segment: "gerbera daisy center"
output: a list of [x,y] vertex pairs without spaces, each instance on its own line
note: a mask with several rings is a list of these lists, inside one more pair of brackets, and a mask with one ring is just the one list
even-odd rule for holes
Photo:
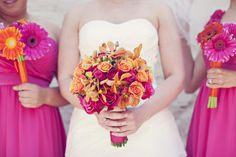
[[221,50],[225,49],[226,45],[225,41],[223,40],[219,40],[215,43],[215,47],[217,50]]
[[16,47],[17,43],[16,39],[12,37],[9,37],[6,41],[6,46],[10,49],[12,49]]

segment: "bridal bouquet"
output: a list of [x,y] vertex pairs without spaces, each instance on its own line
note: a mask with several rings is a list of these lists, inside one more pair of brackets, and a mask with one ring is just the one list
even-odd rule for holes
[[48,34],[44,28],[35,23],[28,22],[24,20],[20,20],[16,22],[9,26],[5,27],[1,24],[0,25],[0,56],[5,58],[9,60],[13,60],[17,71],[20,75],[21,82],[24,83],[28,82],[28,79],[25,60],[36,60],[42,58],[44,55],[52,50],[51,47],[52,45],[50,44]]
[[[71,85],[70,91],[78,97],[82,106],[89,115],[95,112],[99,113],[105,106],[108,107],[108,110],[112,110],[116,106],[122,109],[126,109],[128,107],[134,107],[138,105],[141,99],[146,99],[151,97],[155,93],[153,86],[152,87],[153,77],[150,69],[147,65],[146,61],[140,57],[142,46],[141,44],[134,49],[134,53],[123,48],[117,48],[119,47],[118,43],[115,44],[109,41],[106,45],[105,43],[99,48],[99,52],[95,51],[92,56],[85,56],[81,62],[76,68],[74,72],[74,76]],[[110,132],[112,145],[119,147],[123,146],[127,143],[128,137],[115,137]]]
[[[236,55],[236,25],[234,24],[225,23],[223,24],[219,22],[211,22],[206,25],[204,30],[200,33],[199,34],[197,39],[201,46],[204,54],[209,62],[210,62],[210,67],[213,68],[218,68],[222,67],[222,64],[227,62],[231,59],[230,58]],[[208,102],[208,108],[216,108],[217,106],[217,96],[218,90],[216,87],[215,89],[211,89],[211,91]]]

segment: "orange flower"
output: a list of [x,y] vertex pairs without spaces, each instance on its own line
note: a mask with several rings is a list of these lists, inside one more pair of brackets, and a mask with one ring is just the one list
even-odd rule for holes
[[139,71],[136,76],[137,80],[141,82],[147,82],[148,80],[148,76],[146,72],[144,71]]
[[135,81],[135,82],[132,83],[129,87],[129,92],[132,94],[133,98],[140,99],[143,95],[145,90],[143,86],[140,82]]
[[82,64],[81,63],[77,66],[75,67],[77,68],[75,68],[73,76],[76,77],[77,77],[85,73],[85,71],[86,70],[82,69]]
[[124,72],[128,72],[133,68],[133,64],[131,60],[121,60],[118,64],[118,69]]
[[218,34],[222,32],[223,28],[222,24],[217,22],[212,22],[214,23],[211,23],[205,27],[205,29],[200,33],[199,33],[197,38],[198,42],[201,42],[199,43],[203,44],[208,41],[212,39],[212,37],[213,37]]
[[83,76],[78,77],[80,78],[74,77],[73,79],[70,87],[70,91],[75,94],[77,94],[81,92],[82,92],[85,87],[85,86],[82,82],[84,81],[81,81],[87,79]]
[[23,50],[25,45],[20,40],[22,36],[22,35],[18,29],[14,27],[9,27],[3,30],[0,30],[0,51],[2,51],[2,56],[8,58],[6,59],[14,60],[18,58],[22,55],[23,55]]
[[105,61],[103,62],[102,62],[98,65],[98,69],[103,72],[108,72],[112,67],[112,66],[109,62]]

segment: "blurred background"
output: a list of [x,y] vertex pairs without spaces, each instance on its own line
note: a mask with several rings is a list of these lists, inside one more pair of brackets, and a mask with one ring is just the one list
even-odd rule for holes
[[[204,0],[193,0],[191,5],[188,10],[185,16],[189,15],[189,22],[190,28],[188,41],[191,46],[194,56],[199,50],[197,43],[195,41],[196,34],[200,31],[206,22],[209,18],[210,14],[216,9],[227,9],[228,5],[228,0],[208,0],[208,3]],[[74,5],[83,0],[29,0],[29,12],[33,14],[43,18],[56,24],[60,27],[63,21],[64,15]],[[171,106],[171,110],[172,110],[175,116],[183,141],[185,142],[191,117],[193,107],[196,95],[197,94],[189,94],[189,95],[182,93]],[[64,124],[67,131],[69,126],[70,118],[73,108],[72,106],[67,106],[60,109],[63,117]],[[181,4],[185,3],[189,0],[177,0]],[[52,86],[58,85],[54,79]]]

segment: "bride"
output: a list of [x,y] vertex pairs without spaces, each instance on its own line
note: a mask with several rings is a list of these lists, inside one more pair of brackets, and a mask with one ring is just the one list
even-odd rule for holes
[[[178,95],[183,88],[184,72],[184,67],[181,52],[180,40],[175,20],[171,11],[166,5],[154,0],[91,0],[77,5],[66,15],[63,26],[60,43],[59,66],[59,79],[61,91],[64,97],[72,104],[76,107],[73,113],[68,137],[66,157],[96,157],[94,156],[102,157],[127,157],[134,156],[141,157],[145,156],[150,157],[181,157],[185,156],[184,148],[173,116],[167,108]],[[154,84],[157,85],[156,94],[148,100],[141,103],[137,108],[126,111],[107,111],[104,109],[100,114],[92,115],[87,115],[80,105],[78,99],[69,92],[69,88],[74,69],[81,59],[86,55],[91,55],[98,46],[107,41],[119,42],[121,47],[131,50],[141,42],[143,45],[143,50],[141,55],[148,63],[156,74],[162,75],[160,69],[163,71],[163,81],[158,75],[158,86],[156,80]],[[111,131],[117,136],[128,136],[129,140],[125,147],[121,148],[115,148],[110,145],[109,131]],[[162,67],[157,67],[158,62]]]

